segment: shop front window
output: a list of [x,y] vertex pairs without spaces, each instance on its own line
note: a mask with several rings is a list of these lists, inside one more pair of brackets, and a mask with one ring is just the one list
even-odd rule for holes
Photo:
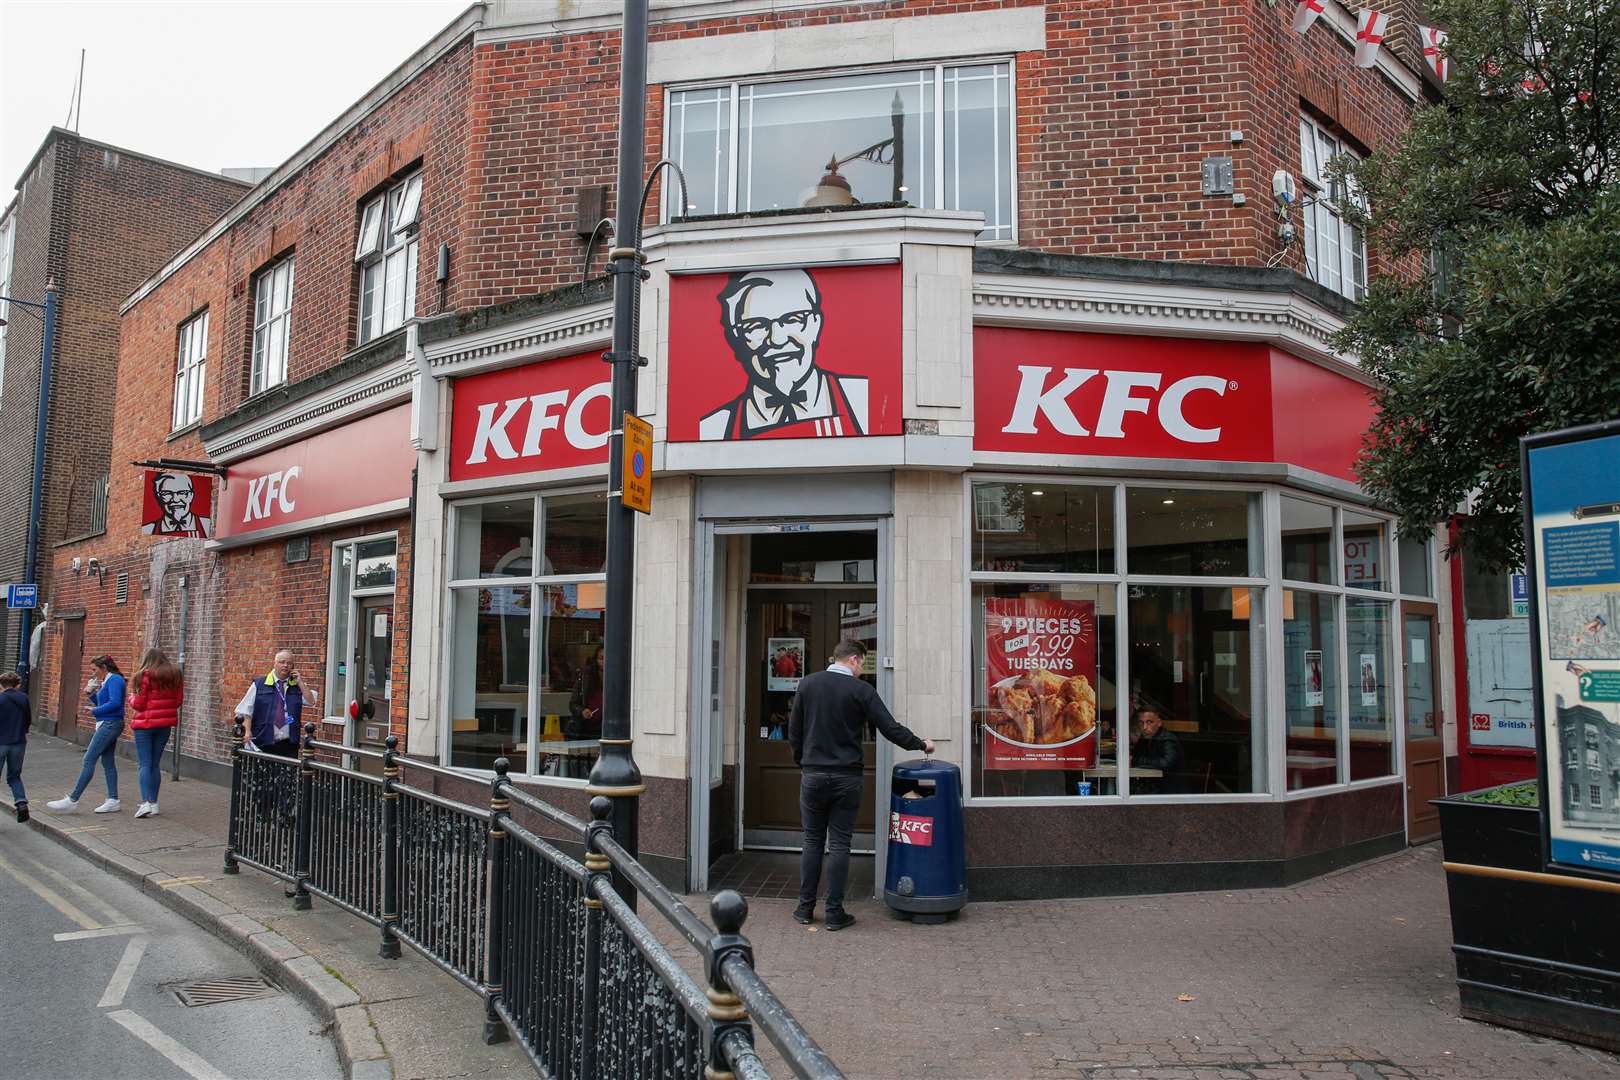
[[1291,791],[1334,784],[1339,781],[1338,754],[1341,683],[1341,668],[1336,595],[1302,590],[1284,591],[1283,633],[1286,729],[1285,754],[1286,788]]
[[[541,497],[504,498],[457,506],[449,617],[449,703],[448,762],[453,766],[489,770],[497,757],[507,757],[515,773],[584,781],[596,757],[601,728],[603,618],[605,605],[606,502],[601,492]],[[537,535],[544,554],[537,567],[534,555]]]
[[1392,681],[1390,675],[1390,603],[1352,596],[1347,599],[1346,618],[1347,657],[1352,662],[1349,719],[1349,750],[1350,781],[1362,780],[1391,775],[1395,770],[1392,692],[1400,684]]
[[[1397,775],[1396,738],[1403,679],[1396,667],[1391,521],[1311,498],[1226,487],[1162,487],[1136,483],[986,479],[970,485],[971,643],[970,793],[978,798],[1220,797],[1321,789]],[[1267,662],[1281,663],[1280,697],[1271,695]]]

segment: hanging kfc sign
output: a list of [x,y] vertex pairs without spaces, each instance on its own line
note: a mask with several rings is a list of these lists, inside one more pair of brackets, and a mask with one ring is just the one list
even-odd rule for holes
[[410,405],[406,403],[260,454],[230,463],[222,489],[214,535],[221,541],[246,539],[267,530],[302,524],[311,527],[403,509],[408,503],[415,453],[409,441]]
[[757,439],[837,438],[901,434],[901,276],[898,264],[878,266],[752,270],[723,274],[681,275],[671,278],[669,325],[669,437],[671,441],[745,441]]
[[453,391],[450,479],[460,480],[607,463],[611,421],[610,368],[596,351],[456,379]]
[[143,474],[143,508],[141,532],[148,536],[207,538],[213,536],[212,505],[213,477],[177,471],[147,470]]
[[986,681],[988,697],[984,728],[984,764],[986,769],[1084,769],[1094,767],[1097,759],[1097,631],[1093,602],[1047,599],[987,598],[985,602]]

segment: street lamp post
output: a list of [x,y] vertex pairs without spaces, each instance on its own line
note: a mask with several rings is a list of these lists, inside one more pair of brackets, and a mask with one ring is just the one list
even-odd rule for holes
[[[608,270],[613,276],[613,329],[611,350],[606,357],[611,366],[611,432],[609,456],[603,716],[598,758],[591,771],[587,793],[606,795],[612,802],[613,837],[633,858],[639,856],[639,798],[646,787],[632,754],[631,692],[635,522],[636,512],[622,501],[624,416],[636,410],[636,374],[639,366],[639,288],[642,272],[639,248],[642,175],[645,163],[645,110],[648,0],[626,0],[621,42],[621,75],[615,245],[610,253]],[[636,890],[615,877],[620,895],[633,907]]]
[[[24,567],[26,582],[37,585],[37,564],[40,533],[44,459],[48,424],[52,363],[57,305],[57,294],[54,283],[48,283],[43,305],[0,295],[1,301],[43,313],[43,340],[34,447],[32,484]],[[30,692],[30,645],[33,609],[24,607],[22,611],[19,657],[16,667],[24,692]]]

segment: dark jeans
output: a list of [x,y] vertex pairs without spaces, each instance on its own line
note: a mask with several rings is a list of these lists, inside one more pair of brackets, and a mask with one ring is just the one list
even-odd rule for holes
[[21,778],[21,774],[26,747],[26,741],[9,744],[0,744],[0,766],[4,766],[4,770],[15,802],[25,802],[27,798]]
[[123,720],[99,722],[84,755],[81,773],[70,795],[76,802],[83,794],[93,777],[96,763],[99,758],[105,775],[109,799],[118,799],[118,777],[115,759],[117,743],[124,727]]
[[804,832],[801,866],[800,905],[813,906],[819,887],[825,845],[828,883],[826,909],[829,913],[841,911],[849,870],[851,838],[863,791],[863,777],[859,774],[807,772],[801,776],[800,805]]
[[268,747],[261,747],[262,752],[271,755],[289,758],[299,758],[299,750],[297,745],[290,739],[276,741]]
[[172,727],[135,729],[134,739],[139,767],[139,784],[142,801],[149,803],[158,802],[162,773],[161,756],[170,736]]

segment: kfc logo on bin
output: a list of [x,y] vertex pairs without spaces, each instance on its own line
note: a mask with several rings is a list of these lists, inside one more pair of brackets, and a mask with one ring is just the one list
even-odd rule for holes
[[897,843],[920,846],[931,846],[933,835],[933,818],[892,812],[890,824],[890,840]]

